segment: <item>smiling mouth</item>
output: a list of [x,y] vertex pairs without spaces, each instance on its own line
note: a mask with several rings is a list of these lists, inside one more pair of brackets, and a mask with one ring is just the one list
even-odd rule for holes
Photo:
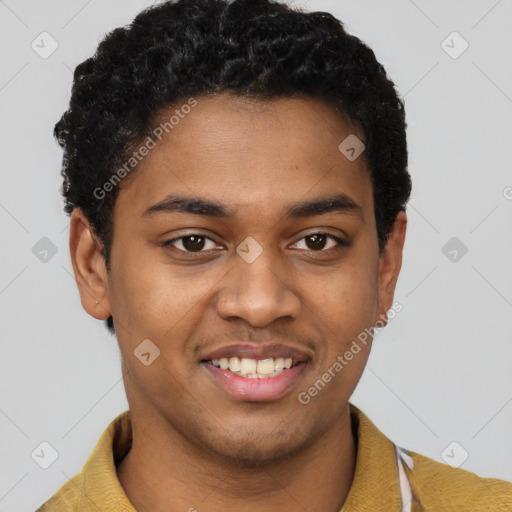
[[303,361],[296,361],[292,358],[284,358],[280,357],[274,358],[257,359],[248,358],[230,357],[203,361],[223,370],[228,370],[238,376],[250,379],[266,379],[276,377],[285,371],[298,365]]

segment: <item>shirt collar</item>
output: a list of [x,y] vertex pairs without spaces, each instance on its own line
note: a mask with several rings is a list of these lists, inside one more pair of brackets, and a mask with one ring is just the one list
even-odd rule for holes
[[388,512],[401,510],[401,499],[395,445],[381,432],[377,428],[363,412],[353,404],[349,404],[351,413],[352,427],[356,440],[357,450],[355,471],[353,481],[346,500],[340,512]]
[[79,500],[78,511],[83,512],[91,510],[93,505],[99,510],[116,510],[116,512],[136,512],[125,493],[117,477],[116,466],[130,449],[132,441],[131,412],[127,410],[122,413],[111,422],[100,438],[92,453],[87,460],[82,470],[81,494]]
[[[388,512],[401,510],[401,502],[396,459],[395,445],[381,433],[363,412],[353,404],[349,404],[353,431],[355,436],[357,448],[356,464],[353,482],[346,500],[340,512]],[[126,410],[113,420],[102,435],[92,453],[85,463],[81,473],[81,487],[78,511],[90,510],[93,505],[99,510],[115,510],[119,512],[136,512],[126,495],[117,477],[116,467],[129,450],[132,442],[132,432],[130,411]]]

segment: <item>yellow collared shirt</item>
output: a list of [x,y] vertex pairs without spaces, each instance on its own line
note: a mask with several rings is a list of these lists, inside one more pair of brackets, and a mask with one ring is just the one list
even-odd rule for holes
[[[347,499],[340,512],[512,512],[512,484],[503,480],[480,477],[468,471],[442,464],[424,456],[398,447],[375,427],[365,414],[355,406],[350,404],[351,417],[357,436],[357,452],[355,474]],[[54,496],[35,512],[127,512],[137,512],[126,496],[117,476],[116,466],[130,449],[132,438],[130,411],[125,411],[113,420],[103,434],[80,472],[62,486]]]

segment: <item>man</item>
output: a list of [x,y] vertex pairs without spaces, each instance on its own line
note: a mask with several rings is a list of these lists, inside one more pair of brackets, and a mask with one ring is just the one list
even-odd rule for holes
[[396,306],[393,302],[406,230],[405,207],[410,193],[403,104],[372,51],[327,13],[306,13],[266,0],[184,0],[159,4],[139,14],[129,28],[117,28],[102,41],[95,56],[76,67],[70,107],[54,129],[64,152],[63,170],[66,211],[71,214],[70,253],[83,307],[92,317],[105,321],[119,342],[129,409],[110,424],[80,474],[64,485],[39,511],[292,511],[511,511],[512,484],[496,479],[486,479],[398,448],[349,400],[368,361],[374,326],[382,327]]

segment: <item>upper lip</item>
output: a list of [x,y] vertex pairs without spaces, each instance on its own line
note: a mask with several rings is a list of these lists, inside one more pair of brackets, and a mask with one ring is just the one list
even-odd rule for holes
[[223,346],[208,353],[201,357],[201,361],[210,361],[216,359],[235,357],[254,359],[281,358],[292,358],[295,364],[304,361],[308,361],[311,357],[303,350],[297,348],[276,343],[266,344],[255,344],[247,342]]

